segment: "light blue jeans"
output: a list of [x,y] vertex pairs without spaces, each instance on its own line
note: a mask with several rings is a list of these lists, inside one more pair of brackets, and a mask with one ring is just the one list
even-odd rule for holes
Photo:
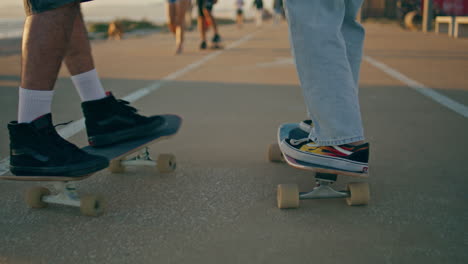
[[364,140],[363,129],[358,94],[358,84],[364,38],[365,33],[363,28],[356,20],[357,13],[362,4],[363,0],[284,0],[287,15],[289,22],[289,29],[292,51],[295,61],[309,116],[315,125],[309,137],[316,143],[323,146],[338,145]]

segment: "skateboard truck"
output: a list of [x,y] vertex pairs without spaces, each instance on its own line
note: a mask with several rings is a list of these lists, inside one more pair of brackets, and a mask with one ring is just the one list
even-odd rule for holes
[[121,159],[115,160],[111,160],[110,164],[109,169],[112,173],[123,173],[126,167],[131,166],[146,166],[155,167],[158,171],[162,173],[166,173],[173,172],[176,168],[176,159],[174,155],[170,154],[159,154],[157,160],[153,160],[150,155],[148,147],[144,147],[139,154],[132,158],[127,159],[124,157]]
[[322,199],[345,198],[348,205],[352,206],[361,205],[367,205],[370,199],[369,186],[367,182],[353,182],[347,184],[347,190],[339,191],[332,188],[331,185],[336,182],[337,174],[317,173],[316,178],[316,186],[311,192],[299,192],[299,188],[297,184],[279,184],[277,190],[277,204],[279,209],[298,208],[300,200],[317,199]]
[[152,159],[149,153],[149,149],[148,147],[144,147],[146,148],[142,149],[141,153],[136,156],[133,158],[126,160],[122,160],[121,163],[124,166],[156,166],[156,162]]
[[74,182],[66,182],[58,181],[53,183],[53,193],[48,189],[44,187],[33,187],[27,191],[25,199],[27,204],[32,208],[45,208],[49,204],[57,204],[75,207],[79,207],[82,214],[89,216],[97,216],[102,214],[104,207],[102,197],[95,195],[87,195],[80,198],[80,197],[76,191],[76,186]]
[[346,198],[350,196],[349,191],[340,191],[334,190],[331,186],[337,179],[337,174],[317,173],[315,177],[316,179],[316,186],[312,191],[308,192],[299,192],[299,200],[310,199],[317,199],[338,198]]

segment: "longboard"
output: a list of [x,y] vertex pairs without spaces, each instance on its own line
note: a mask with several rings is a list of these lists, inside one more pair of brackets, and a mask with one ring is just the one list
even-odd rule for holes
[[[177,134],[182,124],[182,118],[176,115],[167,114],[161,116],[165,119],[165,123],[156,131],[152,135],[134,140],[130,140],[114,145],[96,148],[91,146],[87,146],[81,149],[89,153],[106,157],[110,162],[108,169],[114,173],[120,173],[124,171],[126,166],[153,166],[157,168],[159,172],[164,173],[175,171],[176,165],[175,155],[170,154],[160,154],[157,160],[152,160],[149,154],[148,147],[153,144],[162,140],[168,139]],[[85,179],[93,175],[98,172],[92,173],[77,177],[44,176],[36,177],[5,175],[0,177],[0,179],[6,180],[29,181],[46,181],[53,182],[55,193],[52,195],[50,189],[43,187],[34,187],[28,190],[25,197],[26,203],[32,208],[43,208],[49,204],[59,204],[78,207],[84,215],[95,216],[100,215],[103,211],[104,207],[102,197],[94,195],[79,197],[74,182]],[[142,152],[130,159],[126,158],[133,155],[140,151]]]
[[270,144],[268,152],[268,157],[271,162],[285,162],[290,166],[294,168],[314,172],[317,186],[312,191],[306,192],[299,192],[299,187],[295,184],[282,184],[278,185],[277,196],[277,204],[280,209],[289,208],[299,208],[299,200],[310,199],[346,198],[348,205],[364,205],[368,204],[370,198],[368,182],[358,182],[348,183],[347,190],[341,191],[335,190],[329,186],[337,181],[338,175],[354,177],[365,179],[368,178],[369,174],[335,169],[295,159],[281,152],[279,145],[283,140],[289,137],[290,133],[294,133],[301,130],[298,123],[287,123],[281,125],[278,130],[278,143]]

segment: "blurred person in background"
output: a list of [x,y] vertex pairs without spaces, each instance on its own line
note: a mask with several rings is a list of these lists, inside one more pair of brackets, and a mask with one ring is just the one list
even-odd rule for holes
[[256,24],[257,26],[261,26],[263,23],[263,0],[254,0],[253,5],[256,9]]
[[273,6],[274,12],[274,24],[278,24],[284,17],[284,13],[283,0],[274,0]]
[[176,49],[175,53],[178,54],[182,53],[184,40],[185,22],[186,10],[190,4],[190,0],[167,0],[167,5],[166,3],[167,10],[168,26],[170,31],[175,35],[176,41]]
[[239,29],[241,29],[243,25],[244,18],[243,11],[244,1],[242,0],[236,0],[235,4],[236,10],[236,22]]
[[197,0],[199,18],[198,16],[198,28],[200,33],[201,41],[200,45],[200,49],[203,50],[207,49],[206,33],[211,25],[213,29],[214,34],[212,40],[213,48],[220,48],[219,43],[221,42],[221,38],[219,34],[217,24],[215,19],[212,13],[213,6],[217,3],[217,0]]
[[193,4],[192,0],[188,0],[188,3],[186,8],[185,19],[185,29],[191,31],[193,30],[193,21],[192,16]]

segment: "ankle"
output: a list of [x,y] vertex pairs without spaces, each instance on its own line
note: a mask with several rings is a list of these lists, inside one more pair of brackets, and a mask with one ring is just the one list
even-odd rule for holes
[[82,101],[82,102],[91,101],[102,99],[106,97],[106,94],[101,83],[97,73],[96,68],[87,72],[82,73],[71,77],[72,81],[78,92]]
[[18,120],[19,123],[29,123],[37,118],[42,116],[51,112],[51,105],[53,97],[54,91],[31,90],[20,87],[19,90]]

